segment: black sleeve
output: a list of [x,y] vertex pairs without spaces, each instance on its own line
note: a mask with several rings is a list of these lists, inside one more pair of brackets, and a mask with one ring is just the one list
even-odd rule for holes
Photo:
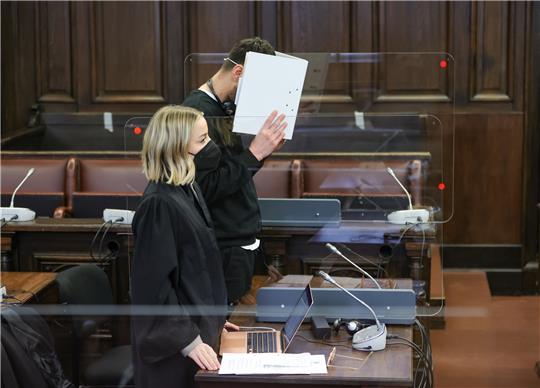
[[238,191],[242,185],[248,182],[257,171],[264,165],[247,149],[235,155],[231,155],[224,145],[222,137],[213,120],[209,119],[208,124],[210,137],[220,146],[222,154],[219,165],[213,169],[202,167],[207,163],[202,163],[197,166],[197,170],[196,179],[202,191],[207,204],[211,204]]
[[[132,292],[133,304],[140,308],[148,307],[144,315],[135,310],[133,322],[133,332],[137,346],[137,350],[144,362],[153,363],[179,353],[184,348],[197,338],[199,331],[198,327],[194,324],[185,308],[179,303],[174,286],[179,276],[178,255],[182,253],[177,250],[177,230],[182,227],[181,217],[175,217],[174,210],[165,200],[158,197],[148,197],[141,205],[137,211],[133,226],[135,235],[134,256],[132,266]],[[151,311],[152,306],[159,306],[168,308],[168,313],[164,315],[159,315]]]
[[197,169],[196,179],[202,191],[207,204],[211,204],[238,191],[240,187],[250,180],[255,172],[259,170],[261,164],[251,153],[248,149],[241,154],[234,156],[228,160],[222,157],[220,163],[216,169]]

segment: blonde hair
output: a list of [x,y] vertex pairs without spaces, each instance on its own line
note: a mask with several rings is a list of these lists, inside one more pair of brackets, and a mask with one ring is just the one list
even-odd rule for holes
[[195,175],[195,165],[188,153],[188,144],[191,137],[192,129],[198,119],[203,117],[202,113],[192,108],[172,105],[160,108],[152,117],[144,135],[142,154],[143,171],[147,179],[152,182],[162,182],[176,186],[194,183]]

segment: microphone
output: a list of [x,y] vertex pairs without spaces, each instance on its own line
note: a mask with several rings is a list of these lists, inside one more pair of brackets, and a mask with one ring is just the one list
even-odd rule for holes
[[[107,208],[103,210],[103,218],[104,222],[109,222],[118,224],[131,225],[133,218],[135,214],[135,211],[124,209],[113,209]],[[131,191],[136,194],[142,194],[136,190],[130,183],[126,183],[126,187]]]
[[16,221],[20,222],[23,221],[31,221],[35,219],[35,212],[27,208],[14,207],[14,202],[15,196],[18,191],[28,178],[33,174],[35,170],[34,168],[30,168],[26,175],[23,179],[15,189],[12,195],[10,205],[9,207],[0,207],[1,218],[7,221],[5,222]]
[[364,270],[340,252],[333,244],[327,243],[325,246],[331,251],[344,259],[353,266],[366,276],[370,278],[376,285],[379,289],[383,289],[380,285],[368,272]]
[[131,225],[133,218],[135,214],[135,211],[128,210],[122,209],[110,209],[108,208],[103,210],[103,221],[108,222],[120,224]]
[[325,280],[342,290],[369,310],[373,316],[376,324],[372,325],[360,330],[354,334],[352,341],[352,347],[357,350],[364,351],[377,351],[385,349],[387,332],[386,325],[379,321],[373,309],[366,303],[354,295],[335,281],[331,276],[322,271],[318,271],[317,274]]
[[411,197],[410,193],[406,189],[400,181],[396,176],[392,168],[388,167],[387,166],[386,170],[394,179],[405,193],[407,196],[409,204],[408,210],[401,210],[395,211],[389,214],[387,218],[390,223],[403,225],[410,224],[423,223],[428,222],[429,218],[429,211],[425,209],[413,209]]

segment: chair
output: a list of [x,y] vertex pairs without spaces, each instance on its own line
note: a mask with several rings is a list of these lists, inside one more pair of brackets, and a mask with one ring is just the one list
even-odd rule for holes
[[35,173],[24,184],[20,189],[15,198],[15,206],[20,207],[27,207],[35,211],[38,216],[52,217],[58,211],[66,206],[66,194],[72,183],[68,178],[66,173],[74,166],[65,159],[61,158],[57,159],[53,158],[2,158],[0,161],[1,172],[0,176],[1,180],[1,198],[2,206],[9,206],[13,192],[25,176],[27,172],[30,168],[35,168]]
[[79,159],[79,178],[77,188],[72,194],[73,202],[72,215],[76,218],[101,218],[105,208],[114,208],[136,210],[148,182],[143,172],[140,160],[136,159]]
[[[85,264],[70,268],[58,274],[56,280],[58,284],[60,303],[71,305],[113,305],[113,297],[108,278],[104,271],[94,264]],[[132,360],[130,344],[110,348],[97,360],[91,363],[82,373],[82,380],[85,385],[98,386],[118,386],[121,381],[126,380],[128,384],[132,385]],[[73,351],[73,380],[79,384],[79,349],[80,341],[93,333],[102,325],[108,321],[108,317],[91,317],[73,316],[72,321]]]

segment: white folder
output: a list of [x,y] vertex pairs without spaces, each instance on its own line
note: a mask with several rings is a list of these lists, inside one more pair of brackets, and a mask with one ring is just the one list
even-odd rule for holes
[[285,132],[285,139],[292,139],[293,134],[308,63],[306,60],[277,52],[275,56],[253,52],[247,52],[244,64],[244,71],[239,84],[236,96],[236,109],[232,132],[251,134],[257,134],[267,118],[273,110],[277,110],[280,114],[285,114],[287,125]]

